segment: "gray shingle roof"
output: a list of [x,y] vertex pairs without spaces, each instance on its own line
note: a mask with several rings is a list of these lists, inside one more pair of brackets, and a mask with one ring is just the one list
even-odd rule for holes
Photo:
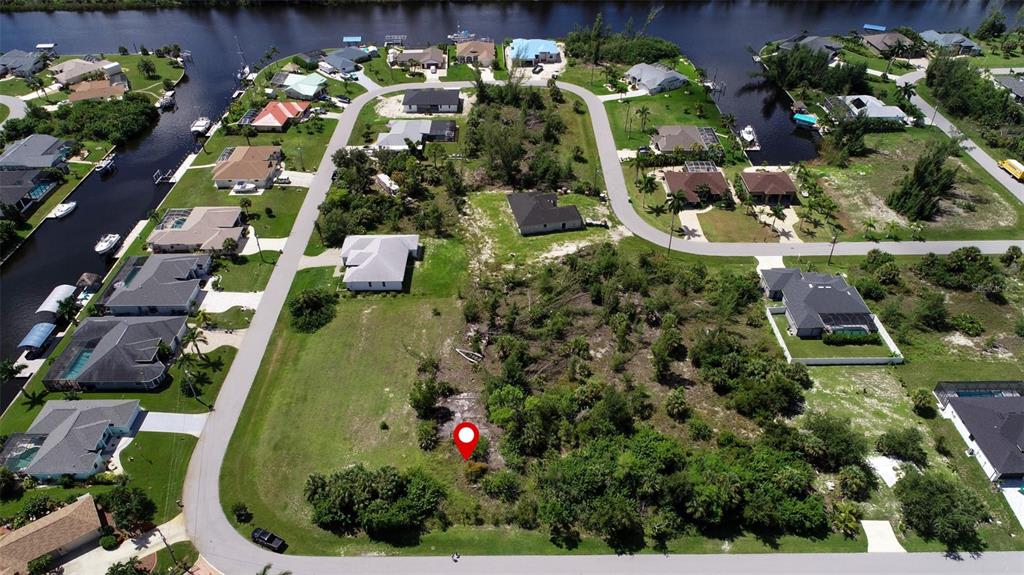
[[39,52],[27,52],[17,49],[13,49],[1,55],[0,56],[0,68],[5,68],[12,72],[18,70],[31,70],[40,65],[39,62],[42,56]]
[[633,66],[626,72],[626,76],[634,79],[634,81],[644,88],[649,90],[661,85],[664,81],[673,79],[685,84],[688,81],[686,77],[676,71],[659,64],[651,64],[641,63]]
[[[71,342],[54,362],[43,381],[71,381],[85,383],[112,383],[135,384],[149,382],[159,379],[166,371],[167,367],[157,356],[158,343],[162,340],[173,348],[175,338],[185,330],[186,316],[173,317],[91,317],[82,322],[73,335]],[[85,352],[92,352],[86,360],[79,357]],[[67,373],[73,369],[78,373]]]
[[948,400],[990,463],[1000,475],[1024,473],[1024,454],[1021,450],[1024,446],[1024,397],[955,397]]
[[769,286],[776,286],[772,291],[781,290],[789,315],[797,325],[793,327],[799,330],[821,328],[832,325],[858,325],[873,326],[872,314],[855,288],[849,285],[841,276],[808,272],[787,268],[762,271],[762,275]]
[[1006,75],[995,76],[995,80],[1002,86],[1014,94],[1018,98],[1024,98],[1024,78],[1016,76]]
[[364,235],[346,237],[341,250],[343,264],[346,268],[344,282],[400,282],[404,280],[406,268],[410,256],[419,252],[419,235]]
[[332,55],[336,55],[347,59],[357,63],[361,63],[370,60],[370,55],[365,51],[355,47],[347,47],[328,53],[328,57]]
[[438,88],[431,89],[420,89],[407,91],[403,99],[403,105],[408,106],[412,105],[419,106],[458,106],[460,99],[460,94],[459,90],[450,90]]
[[0,155],[0,166],[7,168],[43,168],[55,166],[61,160],[60,155],[67,142],[46,134],[34,134],[11,143]]
[[577,207],[573,205],[563,206],[557,206],[557,195],[553,193],[533,192],[520,192],[506,195],[509,205],[518,224],[521,229],[546,224],[559,224],[563,222],[582,221]]
[[343,54],[343,50],[333,52],[329,53],[324,57],[323,61],[341,71],[348,73],[356,70],[357,66],[355,61]]
[[[109,307],[126,306],[188,306],[201,281],[196,268],[209,269],[211,260],[210,255],[186,255],[158,255],[131,258],[122,269],[121,277],[114,283],[103,304]],[[134,271],[134,274],[126,285],[124,280]]]
[[41,169],[17,169],[15,170],[0,170],[0,203],[11,204],[15,204],[23,198],[36,186],[40,173]]
[[934,30],[928,30],[920,34],[921,38],[926,42],[935,44],[941,47],[950,47],[952,46],[965,47],[972,49],[978,48],[979,46],[961,33],[940,33]]
[[52,474],[86,474],[95,471],[93,464],[97,458],[96,448],[108,427],[128,427],[133,423],[140,406],[139,400],[52,400],[47,402],[28,430],[29,434],[46,435],[45,440],[25,470],[29,474],[47,475]]

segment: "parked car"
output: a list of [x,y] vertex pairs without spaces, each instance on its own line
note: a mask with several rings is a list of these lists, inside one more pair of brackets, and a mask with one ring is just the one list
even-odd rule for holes
[[251,538],[253,542],[276,553],[283,553],[287,545],[285,541],[271,532],[261,528],[257,528],[252,531]]
[[351,99],[349,97],[345,96],[334,96],[333,99],[337,105],[347,104],[351,103]]
[[325,113],[324,109],[320,107],[313,107],[315,108],[311,108],[310,113],[313,115],[321,115]]
[[638,155],[642,155],[647,154],[651,152],[651,149],[647,146],[643,146],[639,148],[638,147],[637,153]]
[[280,184],[291,184],[291,179],[287,176],[279,176],[275,179],[275,183]]
[[543,66],[539,64],[538,64],[533,68],[532,73],[534,74],[538,74],[542,72],[543,70]]

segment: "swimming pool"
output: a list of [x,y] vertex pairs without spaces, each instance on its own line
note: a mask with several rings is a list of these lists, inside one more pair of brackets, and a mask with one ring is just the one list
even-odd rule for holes
[[93,352],[92,348],[87,350],[83,350],[78,353],[65,372],[64,379],[73,379],[78,376],[85,367],[91,357]]

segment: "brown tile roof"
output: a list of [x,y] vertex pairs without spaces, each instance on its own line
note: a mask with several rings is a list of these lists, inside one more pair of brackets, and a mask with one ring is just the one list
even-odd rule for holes
[[69,96],[68,100],[72,102],[102,98],[116,97],[121,96],[127,91],[126,87],[120,84],[113,84],[108,80],[97,80],[93,81],[85,81],[72,85],[72,92]]
[[191,210],[180,227],[159,229],[154,230],[146,241],[150,244],[158,247],[180,245],[195,246],[195,249],[206,251],[221,248],[225,239],[232,238],[237,242],[241,239],[243,227],[238,224],[242,209],[235,207],[196,207]]
[[665,180],[671,193],[676,193],[681,191],[689,203],[699,203],[699,198],[696,189],[702,185],[707,185],[710,189],[712,195],[718,197],[724,196],[729,190],[728,184],[722,172],[697,172],[665,171]]
[[282,149],[278,146],[237,146],[229,157],[215,166],[213,170],[213,180],[262,180],[268,178],[272,172],[276,169]]
[[493,42],[475,41],[469,41],[456,44],[456,53],[458,58],[471,57],[476,57],[483,65],[490,65],[495,57],[495,46]]
[[73,543],[90,533],[98,533],[101,523],[92,494],[86,494],[74,502],[0,538],[0,575],[26,574],[28,562]]
[[654,143],[659,150],[663,152],[670,152],[677,149],[690,150],[696,146],[700,148],[706,147],[700,135],[700,132],[697,126],[685,125],[668,125],[658,127],[657,131],[653,137]]
[[741,177],[748,192],[753,196],[792,196],[796,194],[797,188],[789,175],[784,172],[774,172],[754,171],[752,172],[742,172]]

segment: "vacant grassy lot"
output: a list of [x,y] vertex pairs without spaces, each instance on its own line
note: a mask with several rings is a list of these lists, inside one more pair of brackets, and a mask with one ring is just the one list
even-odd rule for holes
[[381,116],[376,112],[376,107],[381,99],[375,98],[365,104],[360,111],[349,139],[348,145],[360,145],[371,144],[375,139],[377,134],[388,131],[388,123],[389,119]]
[[[120,63],[123,71],[126,75],[132,90],[145,92],[158,97],[164,93],[163,83],[165,79],[175,83],[185,74],[184,68],[178,67],[176,62],[168,57],[144,56],[136,55],[106,55],[106,59]],[[151,76],[146,76],[139,71],[139,63],[144,57],[153,63],[156,69],[155,73]]]
[[1015,48],[1008,53],[1002,51],[1002,41],[981,41],[983,52],[981,56],[969,58],[973,65],[983,68],[1019,68],[1024,67],[1024,46],[1020,45],[1024,42],[1024,32],[1018,31],[1007,34],[1015,43]]
[[[290,186],[272,188],[259,195],[246,196],[230,195],[230,190],[219,190],[215,188],[212,178],[212,168],[196,168],[187,170],[182,178],[175,185],[160,206],[159,213],[168,208],[177,208],[203,206],[238,206],[241,199],[245,197],[251,200],[252,206],[248,209],[250,216],[250,224],[254,226],[259,236],[269,238],[279,238],[288,236],[305,196],[306,188]],[[267,215],[266,208],[271,208],[271,213]]]
[[558,78],[559,81],[575,84],[581,86],[598,95],[605,95],[614,93],[606,87],[606,79],[602,69],[591,65],[577,62],[574,62],[565,68]]
[[840,346],[826,345],[821,339],[813,339],[801,338],[791,335],[788,331],[788,322],[784,314],[773,315],[773,320],[781,333],[792,357],[797,358],[820,358],[835,357],[842,358],[847,357],[851,358],[864,357],[890,357],[890,352],[886,345],[852,345]]
[[915,84],[918,95],[945,117],[965,136],[978,146],[984,150],[997,161],[1015,157],[1009,149],[990,145],[981,135],[981,128],[979,123],[968,117],[958,117],[954,115],[941,103],[935,97],[926,83],[922,81]]
[[224,130],[218,130],[205,144],[193,164],[197,166],[215,163],[226,147],[275,145],[282,148],[287,169],[292,170],[313,172],[317,169],[326,149],[331,136],[337,124],[337,119],[316,118],[302,124],[294,125],[285,132],[263,132],[256,136],[247,139],[243,136],[228,136]]
[[12,77],[8,76],[8,77],[0,81],[0,95],[13,96],[21,96],[29,94],[32,90],[24,79],[16,77]]
[[[582,245],[611,239],[610,230],[594,227],[580,230],[525,237],[520,234],[504,192],[478,192],[470,195],[469,202],[473,209],[474,231],[482,236],[480,240],[492,257],[491,260],[500,265],[512,263],[525,264],[535,262],[546,254],[553,256],[574,245]],[[607,207],[594,198],[573,194],[558,196],[559,205],[576,205],[584,218],[607,219],[609,212]]]
[[[864,140],[871,151],[867,156],[852,158],[848,167],[840,168],[816,163],[812,169],[823,174],[822,184],[840,206],[839,219],[846,229],[840,235],[840,240],[863,240],[870,233],[869,226],[874,225],[877,238],[887,235],[892,225],[897,239],[910,240],[909,221],[885,206],[886,199],[929,143],[946,139],[945,135],[936,128],[909,128],[903,132],[867,135]],[[949,160],[958,164],[960,171],[952,198],[941,201],[942,211],[934,221],[922,222],[922,238],[935,240],[1016,238],[1024,236],[1024,207],[970,157],[965,155]],[[820,242],[830,233],[825,228],[815,229],[801,226],[798,231],[807,236],[821,235]]]
[[385,57],[382,56],[373,58],[369,61],[363,64],[363,70],[368,77],[378,84],[384,86],[404,83],[417,82],[424,82],[426,78],[422,75],[414,76],[410,76],[399,68],[394,68],[388,65]]
[[599,156],[589,111],[579,114],[573,110],[573,106],[576,101],[583,101],[577,96],[567,92],[563,92],[566,103],[561,105],[559,111],[567,127],[567,131],[563,135],[557,148],[561,154],[563,161],[571,158],[574,147],[579,146],[582,150],[582,162],[574,162],[574,171],[578,179],[590,181],[599,189],[604,189],[603,173],[600,169]]

